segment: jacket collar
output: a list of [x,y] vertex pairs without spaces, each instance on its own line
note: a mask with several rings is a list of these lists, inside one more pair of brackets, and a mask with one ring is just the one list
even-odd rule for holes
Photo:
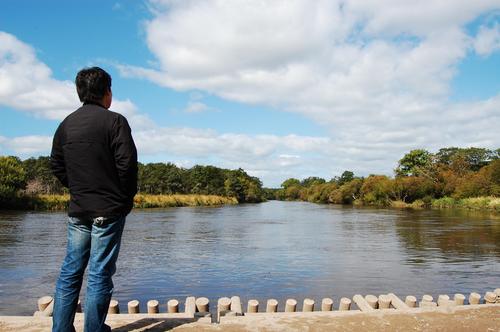
[[85,102],[84,101],[83,106],[89,105],[93,105],[101,107],[106,109],[103,105],[98,102]]

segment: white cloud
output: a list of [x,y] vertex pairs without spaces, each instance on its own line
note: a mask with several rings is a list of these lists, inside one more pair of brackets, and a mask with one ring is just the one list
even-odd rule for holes
[[290,135],[285,136],[269,135],[248,135],[228,133],[220,134],[212,130],[207,130],[188,128],[166,128],[158,127],[150,130],[138,131],[134,134],[140,153],[147,155],[166,153],[180,156],[187,155],[198,157],[214,156],[234,163],[243,162],[251,163],[259,158],[267,158],[274,155],[284,154],[280,151],[292,151],[305,153],[318,152],[327,148],[331,139],[324,137],[314,137]]
[[156,7],[155,18],[146,25],[148,45],[160,62],[159,70],[121,66],[123,74],[144,76],[162,85],[178,89],[199,89],[212,92],[230,99],[247,102],[278,104],[285,108],[298,105],[323,107],[323,113],[353,102],[371,101],[380,94],[430,96],[441,95],[447,92],[449,80],[454,72],[454,65],[465,56],[470,41],[461,26],[484,11],[498,5],[497,1],[456,1],[440,2],[432,1],[411,3],[396,1],[299,1],[262,1],[257,3],[245,1],[168,1],[153,1]]
[[[279,185],[281,178],[276,178],[276,173],[285,172],[292,174],[301,173],[301,168],[313,170],[314,159],[304,159],[298,154],[306,154],[315,151],[328,150],[329,139],[325,138],[297,136],[222,134],[209,130],[186,128],[167,128],[154,126],[147,129],[135,130],[133,134],[139,153],[140,158],[160,160],[165,162],[173,161],[181,166],[190,167],[197,163],[204,164],[214,164],[220,167],[232,168],[234,169],[242,167],[253,175],[263,174],[265,183]],[[50,154],[52,136],[38,136],[0,137],[0,150],[12,152],[17,155],[24,157]]]
[[162,85],[179,89],[198,89],[213,92],[223,97],[244,102],[275,104],[291,109],[309,108],[316,108],[319,113],[338,113],[348,104],[350,109],[378,106],[379,97],[432,97],[445,95],[457,63],[465,56],[470,40],[461,28],[463,24],[498,3],[494,1],[463,1],[403,3],[399,1],[315,1],[272,1],[268,2],[226,1],[154,1],[157,16],[147,24],[147,39],[149,47],[159,60],[160,70],[121,66],[124,74],[145,76]]
[[187,113],[200,113],[208,111],[216,111],[218,110],[209,106],[205,103],[203,102],[204,94],[199,91],[194,91],[189,94],[189,100],[186,106],[183,111]]
[[[399,158],[410,149],[426,145],[432,152],[444,146],[495,146],[499,140],[492,140],[491,134],[496,132],[499,118],[500,96],[486,101],[462,104],[444,114],[435,113],[433,118],[419,122],[409,119],[416,125],[411,128],[396,128],[386,133],[365,132],[363,127],[352,127],[349,132],[336,137],[321,137],[290,135],[246,135],[234,133],[219,133],[213,130],[188,128],[170,128],[157,126],[153,123],[143,127],[135,127],[132,120],[133,133],[139,153],[140,160],[172,162],[184,167],[191,167],[196,164],[210,164],[233,169],[242,167],[252,175],[260,177],[267,186],[277,186],[288,177],[304,178],[311,175],[323,177],[327,179],[340,174],[345,170],[354,170],[356,174],[366,175],[372,173],[391,174]],[[0,147],[4,151],[11,151],[24,157],[49,154],[53,137],[48,136],[0,137]],[[134,110],[126,114],[130,120],[141,114]],[[461,130],[463,136],[461,140],[457,140],[452,133]],[[447,120],[452,117],[456,118],[453,124]]]
[[113,100],[110,110],[123,114],[127,119],[131,127],[135,130],[142,130],[154,127],[155,125],[153,121],[145,114],[139,112],[137,106],[133,102],[128,99],[124,100]]
[[481,26],[476,37],[474,41],[474,48],[477,53],[483,56],[487,56],[496,51],[500,49],[500,25],[497,23],[491,27]]
[[0,104],[29,112],[40,117],[52,119],[60,119],[67,115],[69,110],[74,109],[79,103],[78,99],[76,95],[73,83],[68,81],[60,81],[53,79],[51,69],[37,59],[34,49],[30,46],[20,41],[13,35],[0,31]]
[[185,112],[190,113],[198,113],[206,111],[210,109],[210,107],[205,104],[201,102],[190,101],[185,109]]
[[[178,161],[183,165],[189,167],[196,163],[217,165],[221,167],[234,168],[242,167],[254,176],[259,176],[266,185],[278,186],[283,180],[289,177],[303,178],[311,175],[320,176],[328,179],[347,170],[354,170],[357,174],[366,175],[371,173],[390,174],[403,154],[414,148],[425,147],[432,151],[447,146],[472,146],[495,147],[498,142],[497,126],[499,122],[500,96],[484,101],[451,105],[445,110],[434,108],[431,116],[420,114],[417,109],[414,113],[399,114],[395,120],[388,119],[385,125],[386,131],[377,132],[363,126],[356,126],[354,122],[350,128],[330,137],[321,137],[290,135],[247,135],[232,133],[219,133],[215,131],[189,128],[173,128],[157,127],[136,131],[134,135],[141,157],[149,160]],[[411,122],[411,126],[400,126],[406,121]],[[383,120],[375,123],[383,126]]]
[[[470,0],[401,2],[397,0],[337,1],[313,1],[301,0],[249,2],[245,1],[190,1],[152,0],[154,18],[146,24],[147,44],[159,62],[157,68],[119,67],[124,75],[145,77],[163,86],[180,90],[204,91],[230,100],[267,105],[303,114],[330,129],[331,135],[318,152],[317,166],[311,169],[314,175],[326,169],[352,169],[359,172],[376,172],[391,173],[391,168],[403,154],[412,148],[436,149],[447,146],[479,146],[495,148],[500,140],[498,111],[500,107],[500,94],[483,101],[456,103],[450,101],[450,82],[457,73],[458,65],[474,47],[478,53],[487,54],[496,48],[498,25],[491,29],[482,28],[475,39],[466,32],[465,25],[481,15],[500,8],[498,0]],[[305,163],[314,159],[302,157]]]
[[364,0],[362,1],[345,1],[345,11],[358,19],[361,17],[364,24],[363,28],[364,32],[377,36],[381,34],[398,35],[402,33],[419,36],[426,36],[446,30],[451,26],[460,26],[474,19],[479,15],[487,11],[496,9],[500,6],[497,0],[478,0],[474,1],[464,0],[442,0],[438,1],[430,0],[419,1],[379,0]]
[[[0,31],[0,104],[30,113],[37,117],[55,120],[61,120],[81,105],[77,95],[74,83],[70,81],[63,81],[53,78],[51,69],[37,58],[35,51],[31,46],[21,41],[11,34]],[[143,115],[137,114],[137,107],[128,99],[124,101],[114,100],[111,109],[127,114],[140,127],[148,125],[148,119]]]
[[[139,152],[142,158],[150,160],[164,157],[163,161],[182,161],[181,165],[189,167],[196,163],[211,164],[232,169],[243,168],[252,175],[261,177],[266,185],[279,185],[284,175],[307,176],[311,172],[318,172],[315,155],[329,154],[331,140],[326,137],[316,137],[289,135],[284,136],[272,135],[248,135],[229,133],[222,134],[214,131],[188,128],[156,128],[150,130],[138,131],[134,135]],[[329,177],[331,167],[329,166],[320,172]],[[185,161],[185,157],[189,157],[190,162]]]
[[48,136],[32,135],[27,136],[23,136],[11,138],[4,137],[0,137],[0,147],[3,147],[3,150],[7,150],[14,151],[16,155],[24,156],[28,156],[44,154],[49,154],[52,141],[52,137]]
[[[151,0],[154,18],[146,24],[147,44],[157,59],[157,67],[146,68],[127,66],[119,66],[123,75],[145,77],[165,87],[193,92],[184,111],[203,111],[210,107],[203,102],[203,95],[212,94],[235,101],[268,105],[287,111],[301,113],[330,129],[328,137],[285,135],[247,135],[189,128],[167,128],[158,126],[129,100],[114,102],[112,108],[125,114],[131,123],[140,156],[148,160],[169,161],[189,167],[196,163],[213,164],[221,167],[246,169],[250,174],[261,177],[266,185],[277,185],[288,177],[320,176],[330,178],[349,168],[357,174],[381,173],[390,174],[398,159],[411,148],[426,148],[433,151],[446,146],[478,146],[497,148],[500,140],[499,127],[500,94],[481,101],[458,103],[449,101],[450,82],[457,73],[457,66],[472,48],[479,54],[488,54],[496,50],[498,27],[480,29],[475,39],[466,33],[464,25],[492,9],[499,8],[498,1],[466,0],[402,2],[397,0],[337,1],[325,0],[229,1]],[[0,46],[0,103],[44,117],[61,119],[76,96],[72,83],[55,80],[47,66],[38,60],[32,48],[8,34],[2,34]],[[18,97],[35,91],[40,95],[53,93],[68,99],[64,102],[52,98],[42,108],[34,96],[21,104]],[[22,140],[14,145],[15,138],[4,138],[1,147],[23,152]],[[45,150],[50,149],[50,141],[45,141]],[[43,90],[52,83],[50,91]]]
[[298,155],[294,155],[282,154],[278,156],[279,163],[281,167],[283,167],[299,165],[301,161],[301,157]]

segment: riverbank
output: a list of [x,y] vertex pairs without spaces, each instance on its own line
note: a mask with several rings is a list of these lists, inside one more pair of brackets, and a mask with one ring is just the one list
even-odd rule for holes
[[[365,206],[371,206],[385,208],[387,207],[399,209],[458,209],[480,211],[488,211],[496,213],[500,213],[500,197],[486,196],[484,197],[478,197],[459,199],[455,199],[451,197],[445,197],[438,199],[434,199],[427,201],[419,200],[409,203],[399,200],[390,200],[383,203],[375,204],[366,204],[359,200],[355,200],[350,204],[342,204],[340,205]],[[288,201],[306,201],[311,203],[324,204],[333,204],[329,203],[304,200],[296,199],[298,200],[285,200]]]
[[451,208],[459,208],[473,210],[488,210],[498,212],[500,212],[500,197],[480,197],[460,199],[455,199],[448,197],[444,197],[444,198],[433,200],[431,204],[432,208],[444,209]]
[[479,197],[459,199],[455,199],[451,197],[444,197],[439,199],[434,199],[427,203],[421,200],[417,200],[411,203],[407,203],[402,201],[391,201],[390,206],[394,208],[419,209],[427,208],[438,209],[460,209],[480,211],[500,212],[500,198],[496,197]]
[[134,197],[134,208],[159,208],[170,207],[193,206],[208,206],[231,205],[235,205],[239,203],[235,197],[227,197],[215,195],[195,195],[191,194],[187,195],[176,194],[172,195],[149,195],[139,194]]
[[[427,201],[419,200],[409,203],[398,200],[394,200],[388,201],[384,204],[366,204],[359,200],[355,200],[352,204],[346,204],[344,205],[387,207],[405,209],[423,209],[427,208],[438,209],[459,209],[479,211],[490,211],[496,213],[500,213],[500,198],[491,196],[459,199],[455,199],[451,197],[444,197]],[[230,197],[214,195],[181,194],[163,195],[137,194],[134,198],[134,208],[159,208],[193,206],[208,206],[235,205],[239,203],[235,197]],[[10,209],[19,210],[50,211],[61,211],[67,209],[69,198],[69,194],[55,195],[41,195],[21,196],[14,198],[3,204]],[[313,201],[311,203],[322,203]],[[303,201],[299,199],[294,201]]]
[[[139,194],[134,197],[134,208],[161,208],[172,207],[195,206],[209,206],[232,205],[238,204],[237,198],[214,195],[176,194],[172,195],[153,195]],[[68,193],[63,195],[44,195],[22,196],[15,198],[3,205],[9,207],[9,209],[43,211],[61,211],[67,209],[70,197]]]
[[[500,331],[500,305],[496,305],[476,305],[437,309],[414,309],[403,312],[389,309],[385,310],[378,310],[372,313],[356,312],[342,312],[338,311],[330,312],[257,314],[240,317],[224,317],[219,324],[212,324],[205,322],[195,322],[191,319],[182,318],[176,319],[162,317],[161,313],[156,315],[132,314],[109,315],[106,322],[115,332],[136,331],[162,332],[167,331],[180,331],[184,332],[199,331],[205,332],[218,331],[232,331],[236,332],[257,331],[402,331]],[[51,330],[51,317],[22,317],[5,316],[0,318],[0,332],[22,331],[31,332],[39,332]],[[83,331],[83,314],[77,314],[75,320],[76,331]]]

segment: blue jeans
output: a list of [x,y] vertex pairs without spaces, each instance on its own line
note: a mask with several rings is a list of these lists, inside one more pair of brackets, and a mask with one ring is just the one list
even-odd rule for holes
[[123,229],[125,222],[125,216],[108,218],[70,217],[68,223],[68,238],[67,251],[56,286],[54,301],[53,324],[53,332],[71,332],[75,331],[73,324],[78,300],[85,270],[89,262],[86,297],[84,311],[84,332],[99,332],[110,331],[110,327],[105,324],[109,304],[113,290],[112,277],[116,270],[116,261],[118,257]]

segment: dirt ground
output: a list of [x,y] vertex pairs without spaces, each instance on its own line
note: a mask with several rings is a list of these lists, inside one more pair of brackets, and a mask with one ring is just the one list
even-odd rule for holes
[[[119,315],[109,316],[107,322],[116,332],[123,331],[146,331],[151,332],[170,331],[183,332],[200,331],[204,332],[215,331],[312,331],[451,331],[455,332],[464,331],[500,331],[500,305],[482,305],[469,308],[450,309],[434,311],[424,310],[414,310],[405,312],[393,310],[376,311],[372,313],[350,312],[345,314],[316,312],[312,313],[278,314],[256,314],[243,317],[223,317],[220,324],[212,324],[204,322],[193,322],[193,319],[185,318],[169,319],[147,315]],[[29,332],[50,331],[51,319],[38,317],[0,317],[0,331],[25,331]],[[78,315],[75,321],[76,331],[82,331],[83,316]]]

